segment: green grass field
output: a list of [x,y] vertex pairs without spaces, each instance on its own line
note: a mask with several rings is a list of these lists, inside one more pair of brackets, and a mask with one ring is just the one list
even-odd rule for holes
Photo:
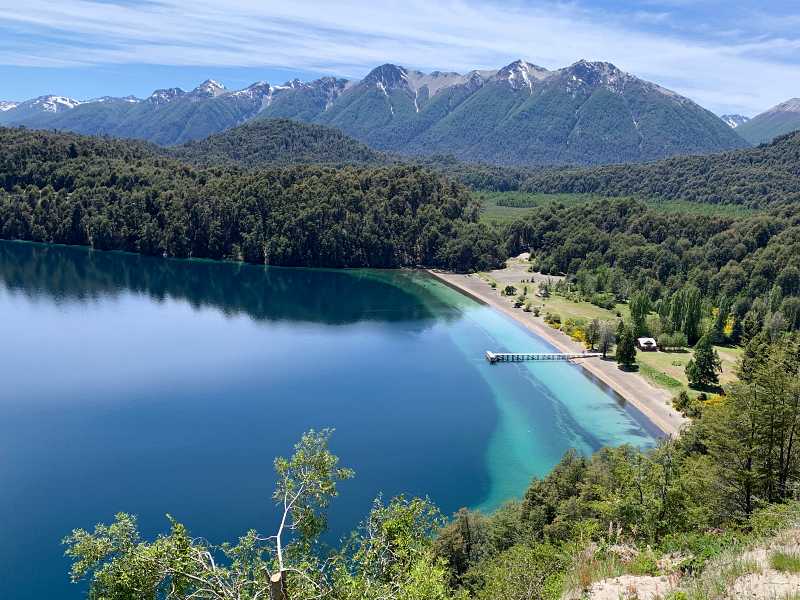
[[[640,374],[656,385],[676,395],[684,389],[694,397],[700,392],[689,389],[685,369],[687,364],[693,355],[691,349],[680,352],[647,352],[637,351],[637,362]],[[589,321],[593,319],[604,321],[616,321],[620,318],[617,313],[627,320],[629,319],[629,310],[627,304],[617,304],[614,310],[605,309],[586,302],[575,302],[557,294],[545,299],[531,296],[533,305],[540,307],[542,317],[548,312],[560,315],[562,323],[569,319]],[[724,387],[736,380],[735,369],[742,352],[741,348],[715,346],[720,357],[723,371],[720,375],[720,382]],[[486,281],[492,278],[485,276]]]
[[[482,207],[481,219],[485,222],[501,225],[523,217],[537,207],[561,204],[567,207],[602,199],[603,196],[592,194],[545,194],[522,192],[497,192],[479,191],[475,193]],[[650,199],[643,201],[646,205],[659,212],[704,215],[718,215],[734,217],[748,216],[757,213],[757,210],[733,205],[720,205],[696,203],[686,201]]]

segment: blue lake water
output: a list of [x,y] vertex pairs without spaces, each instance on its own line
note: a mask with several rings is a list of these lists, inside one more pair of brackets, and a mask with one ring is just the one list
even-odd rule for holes
[[301,433],[310,428],[335,427],[332,450],[357,472],[330,509],[332,536],[343,534],[357,525],[378,493],[428,495],[447,515],[464,506],[490,510],[523,493],[532,476],[544,476],[569,447],[588,453],[603,445],[652,445],[655,432],[613,394],[594,383],[575,365],[527,363],[488,365],[483,351],[546,351],[552,348],[507,318],[419,272],[283,269],[208,262],[165,260],[82,249],[0,242],[0,420],[0,598],[63,600],[83,597],[83,588],[69,584],[60,540],[75,527],[88,528],[120,511],[136,513],[145,534],[167,529],[166,512],[185,522],[193,533],[215,542],[232,540],[250,528],[271,532],[276,522],[271,502],[273,456],[288,454]]

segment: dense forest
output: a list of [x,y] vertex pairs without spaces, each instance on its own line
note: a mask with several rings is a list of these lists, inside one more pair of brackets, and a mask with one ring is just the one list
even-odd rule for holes
[[800,202],[800,132],[795,132],[756,148],[703,156],[683,156],[650,163],[616,165],[587,168],[571,168],[532,170],[484,165],[465,165],[439,157],[437,166],[473,188],[502,191],[515,190],[543,193],[593,193],[605,196],[632,196],[642,198],[674,199],[715,204],[736,204],[754,208]]
[[359,528],[337,548],[322,544],[327,509],[337,496],[337,484],[354,476],[329,450],[330,431],[308,432],[299,441],[292,456],[274,460],[277,479],[273,500],[277,510],[275,530],[246,532],[236,543],[218,546],[192,536],[183,524],[171,518],[170,531],[152,541],[142,539],[132,515],[121,513],[111,525],[99,525],[92,531],[77,529],[65,539],[73,581],[89,580],[91,598],[210,599],[270,598],[274,600],[452,600],[523,600],[580,598],[594,581],[617,574],[652,575],[667,574],[679,584],[666,600],[723,598],[732,581],[759,568],[741,565],[707,581],[702,576],[716,558],[799,522],[800,508],[793,500],[800,471],[800,448],[796,440],[800,419],[800,338],[792,336],[770,345],[740,375],[742,380],[722,402],[708,402],[681,438],[664,440],[654,449],[643,451],[626,446],[602,449],[591,458],[569,451],[547,477],[533,480],[521,500],[510,502],[491,515],[462,509],[448,522],[427,498],[377,498]]
[[432,266],[468,271],[500,264],[498,235],[478,223],[478,209],[466,189],[423,167],[397,166],[378,168],[295,166],[246,171],[231,167],[196,168],[160,156],[147,144],[14,129],[0,129],[0,235],[4,238],[91,246],[103,250],[122,250],[151,255],[240,260],[252,263],[291,266],[372,267]]
[[364,165],[388,164],[388,157],[345,135],[336,129],[318,125],[304,124],[286,119],[261,119],[211,136],[201,141],[194,141],[166,150],[175,158],[200,165],[221,164],[233,164],[245,167],[255,167],[274,164],[321,164],[338,165],[355,164]]
[[730,316],[736,324],[733,342],[740,342],[741,326],[747,323],[752,328],[776,327],[778,331],[800,329],[800,214],[789,208],[742,218],[681,214],[663,214],[631,199],[607,199],[571,206],[548,206],[533,210],[528,218],[509,224],[505,230],[509,252],[531,250],[535,268],[545,273],[567,273],[585,298],[599,304],[629,300],[635,292],[643,292],[653,304],[664,303],[686,288],[696,289],[704,300],[707,315],[714,310],[726,312],[718,317],[723,323]]

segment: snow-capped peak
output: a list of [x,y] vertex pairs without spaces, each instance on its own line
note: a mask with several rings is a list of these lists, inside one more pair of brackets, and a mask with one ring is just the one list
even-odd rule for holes
[[767,112],[800,112],[800,98],[793,98],[774,107],[768,110]]
[[153,92],[148,99],[149,102],[159,105],[167,103],[186,94],[186,92],[180,88],[169,88],[165,89],[158,89]]
[[265,81],[258,81],[243,89],[232,93],[232,95],[236,97],[243,97],[252,99],[261,98],[271,95],[271,87],[269,83]]
[[535,83],[544,79],[553,74],[546,69],[520,59],[504,67],[498,71],[496,76],[499,81],[506,81],[514,90],[527,89],[532,93]]
[[55,113],[71,109],[83,103],[81,102],[67,97],[54,95],[49,95],[45,96],[41,96],[27,102],[26,104],[33,108],[46,112]]
[[225,92],[225,86],[222,84],[212,79],[208,79],[195,88],[192,92],[193,95],[198,96],[215,97]]
[[9,101],[0,101],[0,112],[5,112],[14,109],[18,104],[17,102]]
[[727,114],[720,117],[726,124],[735,129],[735,128],[748,122],[751,118],[737,114]]
[[398,87],[410,87],[408,77],[407,70],[403,67],[392,64],[384,64],[374,69],[364,78],[363,83],[375,85],[381,89],[386,90],[394,89]]

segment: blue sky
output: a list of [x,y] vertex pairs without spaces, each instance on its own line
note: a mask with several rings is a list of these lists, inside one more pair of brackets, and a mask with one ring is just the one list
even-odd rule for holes
[[466,71],[475,68],[497,68],[520,57],[548,68],[563,67],[582,58],[609,61],[627,71],[680,92],[714,111],[752,115],[800,93],[800,5],[799,1],[645,0],[501,1],[475,0],[285,0],[0,0],[0,99],[19,100],[54,92],[80,99],[107,95],[149,95],[155,88],[178,86],[189,90],[208,77],[222,81],[228,88],[240,88],[260,79],[279,84],[292,77],[308,78],[326,74],[358,78],[380,63],[391,62],[422,70]]

